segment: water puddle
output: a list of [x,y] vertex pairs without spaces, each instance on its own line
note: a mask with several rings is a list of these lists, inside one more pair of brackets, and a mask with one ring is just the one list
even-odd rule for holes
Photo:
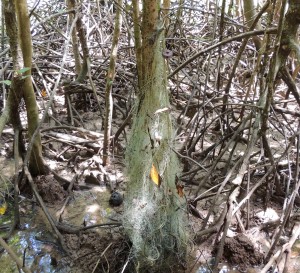
[[[9,245],[18,256],[33,273],[54,273],[81,272],[81,271],[69,268],[67,264],[67,260],[64,253],[57,242],[54,236],[47,219],[39,206],[29,200],[21,202],[22,224],[22,229],[14,233],[8,241]],[[71,200],[65,209],[62,215],[63,222],[79,227],[84,225],[90,225],[104,223],[110,221],[109,219],[117,217],[116,211],[109,207],[109,202],[110,192],[104,188],[96,187],[94,189],[82,192],[75,192]],[[7,253],[0,246],[0,273],[12,273],[19,272],[15,263]],[[12,210],[12,206],[9,206],[6,214],[0,217],[0,226],[9,226],[13,219]],[[50,206],[49,210],[50,214],[57,220],[62,204]],[[5,231],[0,231],[0,235],[4,235]]]

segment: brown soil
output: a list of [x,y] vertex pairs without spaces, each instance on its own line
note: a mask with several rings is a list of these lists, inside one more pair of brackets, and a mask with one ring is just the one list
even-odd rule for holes
[[62,187],[52,175],[43,175],[41,176],[40,176],[35,179],[35,183],[37,187],[38,191],[42,198],[44,202],[51,203],[61,202],[65,199],[66,193]]
[[232,238],[226,238],[225,240],[224,251],[224,258],[229,262],[234,265],[239,265],[241,269],[244,269],[249,267],[258,265],[262,262],[263,258],[262,254],[256,250],[252,242],[243,234],[238,234],[238,235]]
[[[68,251],[68,256],[62,259],[57,258],[57,263],[58,267],[62,267],[63,264],[67,265],[72,271],[77,273],[86,272],[121,272],[124,265],[129,255],[130,246],[126,237],[120,228],[110,228],[109,230],[99,229],[83,231],[78,234],[70,234],[66,233],[62,234]],[[52,175],[35,177],[35,183],[37,187],[38,191],[42,198],[50,207],[61,204],[65,200],[67,193]],[[129,264],[124,272],[130,272],[130,268]]]
[[71,267],[75,267],[79,268],[84,272],[109,272],[120,272],[128,257],[129,249],[129,245],[120,232],[103,231],[101,233],[94,231],[88,231],[78,235],[74,234],[65,234],[64,236],[67,247],[70,253]]

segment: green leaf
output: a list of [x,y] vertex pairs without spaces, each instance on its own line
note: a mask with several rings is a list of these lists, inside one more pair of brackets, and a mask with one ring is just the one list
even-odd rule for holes
[[29,67],[25,67],[17,71],[18,74],[21,74],[31,69]]
[[11,81],[9,80],[2,80],[4,81],[0,81],[0,83],[3,83],[9,86],[11,85]]
[[30,77],[30,75],[25,75],[27,76],[22,76],[21,79],[24,79]]

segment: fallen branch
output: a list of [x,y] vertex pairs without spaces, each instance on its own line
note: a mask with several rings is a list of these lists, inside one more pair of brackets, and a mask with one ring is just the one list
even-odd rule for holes
[[[279,263],[278,258],[281,257],[282,254],[287,251],[290,251],[295,242],[300,234],[300,225],[298,222],[297,227],[289,242],[282,246],[282,249],[278,250],[269,260],[269,261],[260,272],[261,273],[267,273],[269,269],[275,262],[278,263]],[[286,265],[285,266],[286,268]]]
[[64,241],[63,237],[57,228],[49,212],[37,190],[36,186],[29,171],[27,166],[25,164],[24,168],[25,174],[28,179],[29,183],[34,194],[37,200],[45,214],[58,239],[62,247],[67,254],[68,252],[68,251]]

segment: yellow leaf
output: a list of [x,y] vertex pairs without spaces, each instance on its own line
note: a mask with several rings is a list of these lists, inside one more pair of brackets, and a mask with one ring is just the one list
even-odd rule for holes
[[151,168],[150,175],[150,176],[153,182],[159,187],[160,187],[161,183],[161,178],[157,170],[154,165],[153,163]]
[[45,89],[42,89],[41,92],[42,97],[47,97],[47,93]]
[[0,215],[4,215],[7,209],[7,204],[5,200],[1,200],[0,203]]

